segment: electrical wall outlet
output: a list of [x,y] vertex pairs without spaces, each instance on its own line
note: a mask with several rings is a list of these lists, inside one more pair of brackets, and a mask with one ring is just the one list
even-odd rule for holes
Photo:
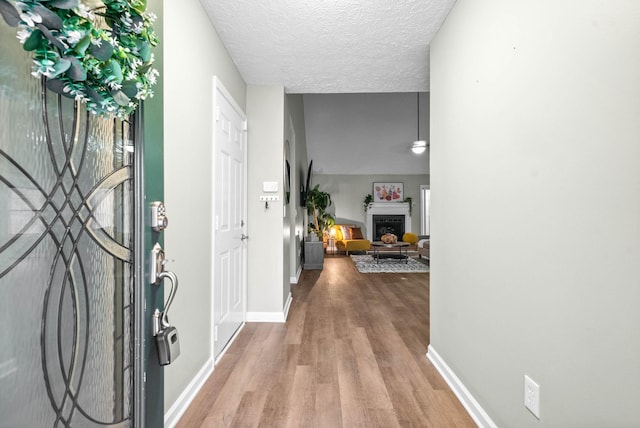
[[526,375],[524,377],[524,402],[525,406],[536,418],[540,419],[540,406],[539,402],[540,396],[540,389],[539,385]]

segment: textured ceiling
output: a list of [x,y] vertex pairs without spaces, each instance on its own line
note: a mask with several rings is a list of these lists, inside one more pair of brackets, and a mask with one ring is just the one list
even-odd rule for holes
[[456,0],[201,0],[221,38],[247,84],[263,85],[276,84],[284,86],[287,93],[407,92],[429,91],[429,44]]

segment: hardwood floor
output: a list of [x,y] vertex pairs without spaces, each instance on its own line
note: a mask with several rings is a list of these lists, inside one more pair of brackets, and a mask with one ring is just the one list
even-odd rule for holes
[[248,323],[216,367],[212,375],[181,420],[177,427],[418,427],[472,427],[476,426],[425,355],[429,338],[428,273],[396,274],[359,274],[349,258],[342,256],[328,256],[321,271],[303,271],[299,285],[292,286],[293,301],[286,324]]

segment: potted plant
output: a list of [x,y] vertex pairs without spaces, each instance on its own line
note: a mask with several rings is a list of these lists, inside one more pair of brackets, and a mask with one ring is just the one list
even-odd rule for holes
[[369,206],[373,201],[373,197],[371,194],[367,194],[364,199],[363,202],[363,206],[365,214],[366,213],[369,207]]
[[332,203],[330,194],[319,189],[319,185],[316,185],[314,188],[308,191],[306,201],[307,213],[311,216],[313,221],[309,224],[310,231],[316,234],[319,239],[323,239],[324,233],[328,231],[335,222],[334,218],[326,210]]
[[413,205],[412,201],[412,197],[405,197],[403,201],[409,204],[409,214],[411,217],[412,213],[412,205]]

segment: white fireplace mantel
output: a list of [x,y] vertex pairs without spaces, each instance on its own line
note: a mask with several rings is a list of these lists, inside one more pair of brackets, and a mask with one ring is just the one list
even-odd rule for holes
[[372,240],[373,238],[373,215],[405,215],[405,231],[411,231],[411,220],[409,202],[387,202],[385,203],[370,203],[366,215],[366,229],[367,239]]

